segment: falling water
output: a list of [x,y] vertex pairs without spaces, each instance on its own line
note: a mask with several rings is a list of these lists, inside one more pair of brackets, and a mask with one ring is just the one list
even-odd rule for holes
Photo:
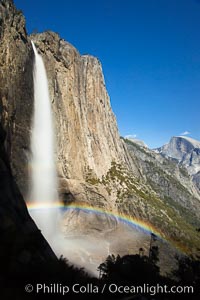
[[[32,158],[31,161],[31,190],[30,194],[31,199],[36,205],[41,203],[50,204],[50,205],[58,199],[57,190],[57,181],[56,170],[54,160],[54,134],[52,118],[51,105],[50,96],[49,98],[48,82],[45,67],[41,56],[39,55],[33,42],[32,45],[34,51],[35,57],[33,76],[34,80],[34,110],[32,126],[31,145]],[[56,229],[56,215],[55,209],[50,209],[47,210],[31,212],[31,214],[36,223],[49,242],[51,241]]]

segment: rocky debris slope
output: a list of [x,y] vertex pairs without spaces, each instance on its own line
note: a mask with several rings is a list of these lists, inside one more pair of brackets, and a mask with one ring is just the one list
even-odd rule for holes
[[174,199],[176,203],[186,208],[192,212],[199,217],[200,215],[200,211],[199,207],[200,203],[200,195],[198,190],[186,168],[178,163],[178,161],[173,159],[169,157],[166,157],[147,148],[140,147],[133,142],[126,140],[129,150],[136,162],[141,172],[141,177],[146,183],[150,184],[155,191],[162,197]]
[[[145,205],[143,199],[137,207],[144,207],[147,215],[150,213],[148,219],[154,224],[168,235],[170,231],[170,236],[176,240],[185,243],[192,248],[193,242],[198,249],[199,237],[196,230],[200,225],[199,221],[200,213],[200,196],[199,191],[193,181],[193,179],[185,167],[178,164],[176,160],[165,157],[158,153],[147,148],[140,146],[132,141],[125,139],[130,153],[135,163],[140,171],[140,176],[138,179],[140,190],[140,195],[142,198],[147,200]],[[147,205],[150,205],[149,209],[147,209]]]

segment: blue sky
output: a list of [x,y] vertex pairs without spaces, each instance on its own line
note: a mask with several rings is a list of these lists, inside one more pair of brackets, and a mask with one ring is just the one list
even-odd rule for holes
[[60,0],[54,1],[44,0],[40,1],[14,0],[16,6],[24,12],[28,31],[30,33],[34,30],[42,31],[50,29],[60,34],[60,36],[74,45],[81,54],[91,54],[98,57],[102,64],[107,87],[111,100],[112,107],[117,118],[119,130],[122,136],[131,135],[143,140],[152,148],[160,146],[168,141],[171,136],[179,135],[185,132],[190,132],[189,136],[200,140],[200,14],[200,0]]

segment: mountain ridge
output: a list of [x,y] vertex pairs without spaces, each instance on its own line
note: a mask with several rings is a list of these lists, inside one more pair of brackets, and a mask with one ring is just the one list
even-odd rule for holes
[[[191,137],[186,136],[182,135],[178,135],[176,136],[177,135],[173,136],[170,139],[170,140],[175,138],[180,138],[187,141],[195,148],[200,148],[200,141]],[[162,146],[155,148],[151,149],[154,150],[155,150],[155,151],[159,149],[161,149],[170,143],[170,141],[169,142],[165,144]]]
[[180,164],[186,167],[189,173],[193,176],[199,172],[200,170],[200,141],[194,139],[189,137],[181,136],[175,136],[170,139],[169,143],[168,143],[161,147],[156,149],[154,149],[154,151],[162,154],[162,155],[170,157],[178,160]]

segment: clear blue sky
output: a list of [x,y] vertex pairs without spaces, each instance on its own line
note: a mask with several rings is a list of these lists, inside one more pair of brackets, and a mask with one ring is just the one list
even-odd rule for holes
[[29,34],[36,28],[39,32],[50,29],[58,33],[61,37],[73,44],[81,54],[91,54],[98,57],[102,63],[107,87],[111,100],[112,107],[117,118],[119,129],[121,135],[137,135],[137,138],[144,140],[151,147],[160,146],[168,141],[171,136],[178,135],[188,131],[191,137],[200,139],[200,0],[59,0],[55,1],[47,0],[36,0],[32,1],[22,0],[14,0],[16,6],[24,12]]

